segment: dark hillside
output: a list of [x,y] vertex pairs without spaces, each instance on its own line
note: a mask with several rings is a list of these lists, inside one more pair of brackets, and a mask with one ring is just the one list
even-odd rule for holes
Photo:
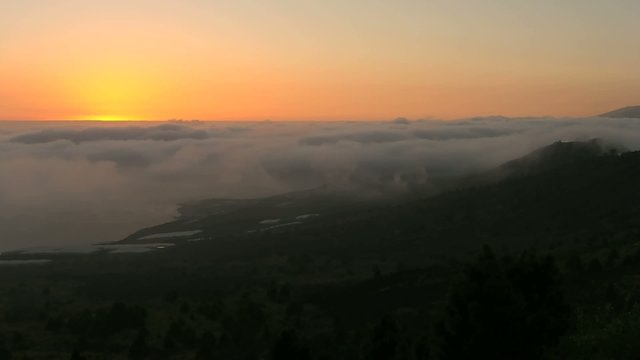
[[[336,196],[324,197],[313,191],[244,202],[203,202],[177,222],[143,230],[136,237],[173,231],[201,231],[169,248],[142,254],[105,254],[52,256],[52,263],[29,267],[5,267],[0,274],[0,347],[19,359],[63,358],[234,359],[284,358],[329,359],[369,359],[384,353],[385,359],[467,359],[470,353],[486,359],[629,359],[640,354],[632,339],[640,335],[640,293],[638,289],[640,225],[640,152],[617,153],[595,141],[584,143],[557,143],[501,167],[502,179],[431,196],[385,203],[355,202]],[[272,227],[300,216],[315,214],[292,225]],[[29,258],[26,254],[2,254],[0,259]],[[620,339],[629,339],[628,346],[619,346]],[[264,219],[281,221],[261,224]],[[536,336],[537,328],[546,336]]]

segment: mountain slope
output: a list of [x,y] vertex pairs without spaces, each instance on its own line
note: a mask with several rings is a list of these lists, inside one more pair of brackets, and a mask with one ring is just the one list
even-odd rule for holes
[[[437,346],[439,339],[430,339],[434,324],[446,312],[447,292],[461,272],[472,275],[464,265],[485,244],[491,245],[496,253],[530,251],[554,256],[565,281],[563,290],[580,313],[576,328],[564,340],[575,348],[560,346],[548,359],[629,359],[638,354],[615,356],[622,342],[630,343],[640,334],[637,287],[640,270],[640,152],[616,153],[602,150],[597,142],[581,143],[556,143],[505,166],[513,171],[499,181],[407,201],[354,207],[326,206],[320,215],[294,225],[248,233],[260,218],[297,214],[323,198],[322,191],[312,191],[243,202],[212,200],[177,222],[141,231],[139,237],[149,232],[186,230],[194,223],[207,236],[214,234],[212,241],[193,242],[141,255],[92,255],[58,258],[44,266],[26,269],[2,268],[0,306],[6,320],[2,327],[3,332],[27,331],[29,358],[35,358],[31,351],[51,352],[46,358],[68,358],[69,344],[83,342],[90,358],[121,358],[90,356],[104,353],[107,344],[113,353],[126,354],[137,333],[148,334],[150,355],[192,358],[199,332],[207,351],[226,359],[246,359],[246,348],[266,355],[283,330],[294,329],[316,359],[358,359],[372,340],[381,317],[397,320],[397,337],[407,344]],[[147,314],[149,328],[125,329],[115,337],[99,331],[107,315],[124,315]],[[532,281],[532,291],[537,294],[539,283]],[[603,356],[588,355],[606,349]]]
[[640,118],[640,106],[630,106],[622,108],[616,110],[599,115],[600,117],[619,118]]
[[[262,199],[242,200],[208,200],[182,207],[182,217],[172,222],[140,230],[125,239],[124,243],[154,242],[154,235],[175,234],[175,238],[162,239],[177,242],[229,237],[267,236],[276,231],[279,237],[304,235],[322,242],[311,247],[329,246],[333,238],[341,243],[340,247],[355,247],[352,242],[376,252],[374,239],[397,238],[399,233],[403,239],[447,239],[447,242],[429,241],[424,248],[446,250],[453,241],[462,241],[472,247],[487,242],[506,243],[509,235],[515,244],[524,237],[523,245],[560,235],[552,233],[566,225],[561,219],[574,219],[576,226],[581,222],[580,214],[597,217],[615,201],[626,202],[633,199],[634,183],[629,181],[634,179],[640,182],[640,168],[637,174],[632,172],[637,153],[618,155],[618,151],[598,140],[584,142],[558,142],[507,163],[487,173],[468,178],[457,185],[457,189],[436,196],[382,203],[360,201],[323,188],[274,196]],[[319,239],[314,232],[352,234],[345,240],[346,235]],[[580,229],[570,228],[569,232],[574,233]],[[529,229],[522,233],[518,227]],[[365,239],[363,243],[353,239]]]

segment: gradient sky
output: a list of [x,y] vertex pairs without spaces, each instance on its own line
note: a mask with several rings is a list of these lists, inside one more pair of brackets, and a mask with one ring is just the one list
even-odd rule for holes
[[391,119],[398,116],[448,118],[496,114],[512,116],[540,115],[579,116],[595,114],[626,105],[640,104],[640,20],[640,0],[292,0],[17,0],[0,2],[0,119],[130,119],[283,120]]

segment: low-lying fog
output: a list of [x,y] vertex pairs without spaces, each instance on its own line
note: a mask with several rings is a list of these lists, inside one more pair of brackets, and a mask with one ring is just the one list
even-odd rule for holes
[[577,119],[530,118],[515,119],[496,117],[444,122],[399,120],[378,123],[346,122],[304,123],[258,122],[254,123],[182,122],[178,123],[12,122],[0,123],[0,251],[35,246],[57,246],[67,244],[86,244],[120,239],[134,230],[171,219],[175,214],[175,205],[185,201],[216,197],[254,197],[329,184],[365,193],[384,192],[401,192],[418,184],[428,184],[432,177],[485,170],[559,140],[569,141],[596,138],[634,150],[640,148],[640,120],[595,118]]

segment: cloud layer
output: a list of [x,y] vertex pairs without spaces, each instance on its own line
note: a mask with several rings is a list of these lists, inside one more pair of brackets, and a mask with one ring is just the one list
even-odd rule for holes
[[329,184],[365,193],[402,192],[415,186],[428,186],[434,178],[485,170],[559,140],[570,141],[597,138],[635,150],[640,148],[640,120],[595,118],[577,119],[530,118],[517,119],[494,117],[447,122],[398,120],[389,122],[291,123],[270,122],[248,123],[142,123],[128,124],[98,123],[0,123],[0,251],[37,245],[92,243],[119,239],[140,227],[172,219],[177,203],[212,197],[253,197]]

